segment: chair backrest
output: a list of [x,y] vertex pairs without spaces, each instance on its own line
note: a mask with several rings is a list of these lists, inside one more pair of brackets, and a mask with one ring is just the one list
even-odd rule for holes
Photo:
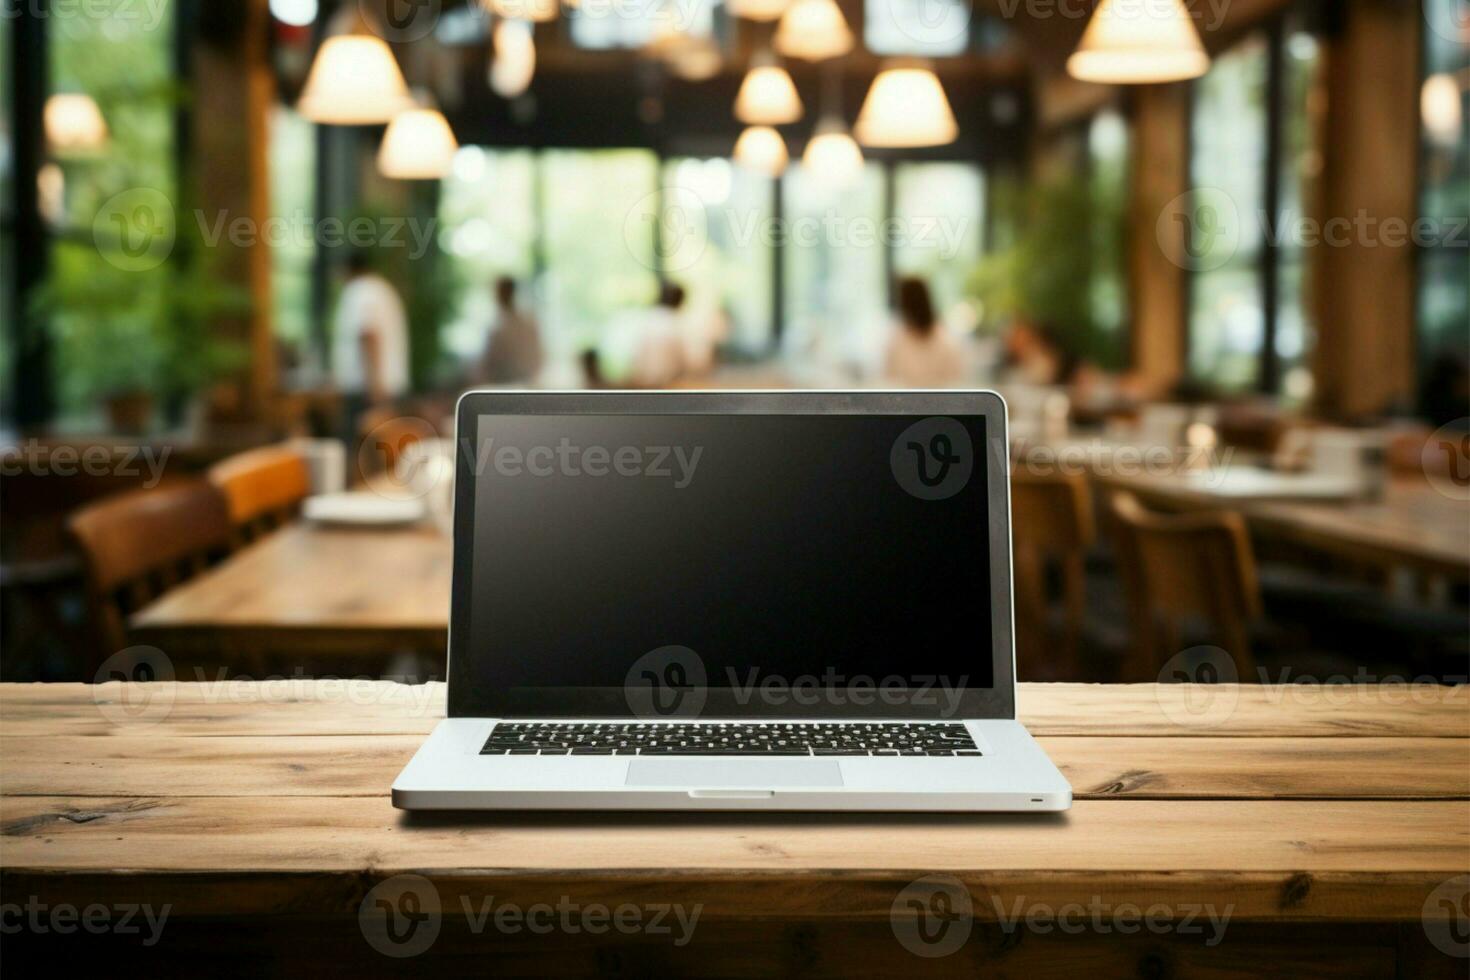
[[126,617],[172,586],[200,572],[228,549],[231,527],[224,498],[217,488],[204,481],[188,480],[149,490],[130,491],[92,504],[75,513],[67,525],[84,558],[90,608],[98,640],[98,660],[127,645]]
[[[1096,537],[1089,483],[1082,474],[1058,472],[1043,475],[1019,465],[1011,477],[1011,495],[1014,560],[1013,564],[1018,646],[1038,673],[1029,676],[1050,678],[1064,676],[1070,667],[1080,668],[1079,656],[1086,609],[1085,558]],[[1050,634],[1048,568],[1056,567],[1066,614],[1066,634],[1059,641]],[[1074,661],[1070,666],[1061,661],[1064,654]]]
[[268,446],[237,454],[218,463],[208,471],[208,480],[223,493],[238,543],[246,543],[280,526],[298,514],[302,502],[310,493],[310,472],[304,457],[295,450],[281,446]]
[[1244,521],[1239,514],[1227,510],[1166,515],[1147,510],[1133,495],[1122,491],[1112,497],[1111,510],[1116,521],[1119,559],[1134,618],[1135,637],[1145,658],[1157,669],[1160,640],[1166,647],[1178,645],[1181,622],[1191,618],[1206,621],[1214,630],[1213,636],[1236,660],[1243,673],[1255,667],[1249,644],[1249,625],[1260,617],[1262,609],[1254,555]]

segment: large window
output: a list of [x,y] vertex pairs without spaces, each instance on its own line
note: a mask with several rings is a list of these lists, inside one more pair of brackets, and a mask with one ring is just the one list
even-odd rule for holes
[[[1302,30],[1287,35],[1283,53],[1283,104],[1281,108],[1281,155],[1278,182],[1280,224],[1288,228],[1311,213],[1316,183],[1323,166],[1320,137],[1325,100],[1321,47],[1315,37]],[[1308,360],[1316,331],[1310,317],[1308,265],[1301,235],[1278,234],[1276,251],[1277,297],[1274,346],[1281,393],[1290,401],[1303,403],[1312,392],[1312,380]]]
[[973,305],[966,297],[968,281],[980,257],[984,222],[983,208],[984,188],[980,171],[975,165],[959,163],[899,163],[895,169],[894,211],[897,233],[894,239],[894,264],[897,275],[922,277],[929,283],[938,315],[948,324],[962,330],[974,328],[976,317]]
[[[1467,81],[1470,77],[1470,50],[1456,40],[1456,6],[1463,17],[1463,4],[1453,0],[1425,0],[1424,77],[1420,103],[1422,131],[1421,215],[1438,229],[1423,242],[1418,265],[1418,350],[1425,374],[1425,408],[1442,422],[1464,415],[1465,405],[1452,406],[1453,395],[1433,390],[1457,360],[1463,364],[1470,356],[1470,279],[1465,218],[1470,212],[1470,133],[1467,129],[1470,107],[1467,101]],[[1443,412],[1432,407],[1432,403],[1445,404]]]
[[1196,83],[1192,133],[1191,179],[1197,199],[1190,211],[1192,227],[1186,228],[1186,251],[1194,268],[1190,306],[1189,369],[1195,377],[1225,390],[1245,390],[1258,384],[1265,327],[1263,284],[1260,276],[1262,240],[1260,216],[1265,213],[1268,49],[1265,39],[1256,35],[1216,60],[1208,73]]
[[50,302],[59,405],[64,416],[91,423],[99,401],[113,396],[176,391],[191,366],[176,332],[176,307],[192,299],[172,282],[169,261],[179,229],[174,157],[177,100],[170,82],[173,72],[173,5],[166,2],[149,7],[149,16],[130,19],[74,16],[49,19],[52,92],[86,95],[96,103],[106,123],[106,141],[98,148],[56,154],[41,171],[42,211],[55,230],[50,281],[44,291]]
[[303,355],[310,347],[312,311],[312,274],[316,251],[313,234],[316,145],[316,127],[291,109],[277,105],[271,114],[269,144],[272,212],[286,232],[275,240],[271,249],[274,328],[279,338]]
[[866,0],[864,11],[864,46],[876,55],[919,55],[931,57],[953,56],[962,53],[969,46],[971,11],[968,0]]
[[828,367],[872,370],[879,362],[890,317],[886,268],[884,178],[881,167],[868,163],[861,178],[848,187],[839,187],[797,165],[789,169],[783,177],[784,220],[780,226],[785,276],[784,315],[789,350]]
[[724,319],[729,346],[754,357],[767,352],[772,342],[773,241],[770,233],[774,193],[770,179],[736,166],[726,159],[673,158],[666,163],[663,176],[663,213],[656,245],[664,276],[686,288],[688,308],[698,317]]
[[462,362],[469,362],[483,352],[487,331],[494,318],[493,281],[502,275],[516,279],[521,287],[521,303],[534,304],[536,158],[529,150],[493,150],[467,145],[457,152],[451,174],[442,184],[439,214],[441,251],[451,263],[451,279],[457,301],[442,337],[446,349]]

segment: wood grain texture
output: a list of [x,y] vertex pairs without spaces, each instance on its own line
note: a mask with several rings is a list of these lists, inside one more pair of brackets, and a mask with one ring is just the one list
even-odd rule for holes
[[[1393,799],[1470,800],[1470,740],[1425,738],[1177,738],[1041,736],[1041,744],[1072,785],[1077,799]],[[84,736],[0,736],[0,783],[6,796],[127,797],[182,796],[234,797],[313,796],[386,797],[391,782],[422,742],[422,735],[324,735],[286,740],[279,736],[185,736],[141,734],[99,738]]]
[[[1177,737],[1470,737],[1470,688],[1424,684],[1340,685],[1036,684],[1018,684],[1019,718],[1034,735]],[[130,690],[167,702],[166,734],[195,736],[252,735],[425,734],[445,715],[445,684],[406,685],[363,678],[315,679],[284,677],[257,682],[212,680],[213,674],[185,670],[181,676],[207,679],[160,686],[134,685]],[[122,684],[0,684],[0,736],[158,734],[165,730],[148,722],[130,722],[121,707],[128,701]]]
[[243,648],[282,651],[362,650],[378,652],[405,644],[441,654],[446,645],[452,551],[446,537],[429,527],[381,529],[333,529],[298,521],[239,552],[216,569],[172,591],[134,615],[129,623],[136,635],[174,653],[214,648],[224,643]]

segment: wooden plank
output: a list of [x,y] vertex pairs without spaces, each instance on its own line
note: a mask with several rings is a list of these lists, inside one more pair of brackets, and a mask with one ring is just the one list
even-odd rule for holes
[[719,915],[886,915],[899,886],[925,873],[951,873],[982,894],[1057,904],[1104,894],[1113,902],[1196,901],[1228,895],[1242,918],[1416,920],[1429,893],[1443,881],[1470,868],[1470,804],[1462,802],[1277,802],[1081,801],[1068,814],[1037,815],[535,814],[412,815],[394,811],[383,799],[215,798],[94,799],[7,797],[0,801],[1,885],[51,896],[168,896],[183,914],[243,914],[289,910],[337,913],[351,910],[366,881],[399,873],[426,873],[447,893],[491,893],[529,902],[561,894],[620,896],[622,901],[704,901]]
[[442,631],[447,628],[452,549],[447,538],[436,530],[420,526],[392,529],[332,529],[298,521],[235,555],[216,569],[171,591],[133,616],[130,626],[153,634],[248,629],[260,632],[268,629],[366,632],[382,630]]
[[[1470,799],[1470,740],[1411,738],[1230,739],[1043,736],[1040,743],[1073,786],[1077,799]],[[0,785],[7,796],[130,797],[185,796],[234,797],[299,796],[385,797],[395,776],[423,741],[420,735],[328,736],[289,740],[261,736],[181,737],[161,735],[123,735],[103,740],[84,736],[0,737]]]
[[[1470,688],[1433,685],[1245,685],[1241,686],[1022,684],[1018,692],[1019,717],[1035,735],[1270,737],[1470,737]],[[426,734],[444,714],[444,684],[406,685],[367,679],[314,680],[288,677],[266,682],[192,682],[163,686],[107,684],[0,684],[0,736],[112,735],[146,732],[188,735]],[[129,722],[124,703],[141,704],[140,697],[157,698],[162,719],[155,724],[151,710],[139,722]]]

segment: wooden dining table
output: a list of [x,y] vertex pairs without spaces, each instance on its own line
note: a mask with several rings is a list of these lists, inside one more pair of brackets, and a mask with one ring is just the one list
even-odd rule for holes
[[[392,808],[389,785],[445,710],[443,686],[361,681],[299,681],[0,685],[0,903],[12,903],[4,939],[7,967],[46,966],[90,950],[116,970],[176,972],[197,956],[233,970],[368,977],[399,970],[462,969],[490,975],[771,975],[1202,976],[1463,977],[1470,950],[1470,699],[1464,686],[1019,685],[1020,715],[1074,787],[1074,808],[1062,814],[502,813],[410,814]],[[95,910],[102,925],[125,908],[167,917],[152,943],[102,928],[58,935],[54,910]]]
[[428,523],[396,527],[331,527],[303,520],[289,525],[239,551],[214,568],[173,589],[130,617],[130,634],[138,640],[186,660],[207,658],[243,666],[267,658],[378,654],[408,650],[443,661],[446,650],[452,551],[447,536]]
[[1105,488],[1129,490],[1151,505],[1171,509],[1229,508],[1242,514],[1256,532],[1332,556],[1385,568],[1403,567],[1462,583],[1470,580],[1470,502],[1452,498],[1416,475],[1391,478],[1378,499],[1303,499],[1243,497],[1212,491],[1209,479],[1198,479],[1186,471],[1140,474],[1094,473],[1094,478]]

